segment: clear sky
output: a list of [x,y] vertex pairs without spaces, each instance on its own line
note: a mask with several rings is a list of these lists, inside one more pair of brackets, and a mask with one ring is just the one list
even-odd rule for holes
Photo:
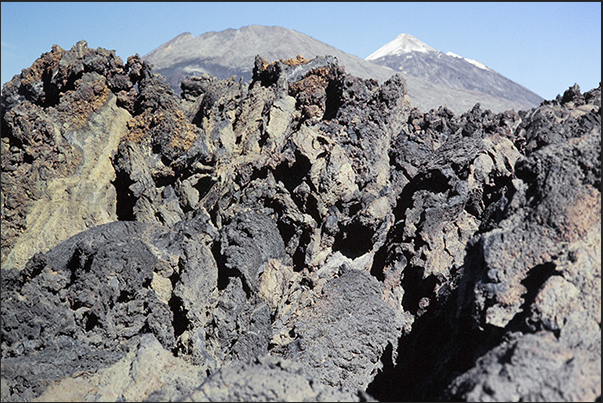
[[53,43],[69,50],[78,40],[85,39],[92,48],[100,47],[113,50],[125,61],[128,56],[138,53],[141,57],[183,32],[189,32],[196,36],[208,32],[241,27],[253,24],[285,27],[303,33],[348,53],[364,58],[402,33],[410,34],[434,48],[480,61],[496,71],[547,99],[553,99],[575,83],[585,92],[598,86],[601,79],[601,2],[504,2],[500,3],[398,2],[145,2],[1,2],[1,78],[4,83],[30,65],[42,54],[51,50]]

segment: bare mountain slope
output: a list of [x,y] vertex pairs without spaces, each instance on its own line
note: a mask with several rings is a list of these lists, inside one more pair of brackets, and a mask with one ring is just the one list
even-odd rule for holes
[[144,56],[143,59],[153,64],[154,70],[166,76],[171,85],[179,85],[179,76],[198,75],[207,73],[218,78],[227,78],[233,75],[241,76],[245,80],[250,80],[255,56],[259,54],[270,61],[295,57],[299,54],[309,59],[318,56],[333,55],[351,74],[364,78],[374,78],[382,82],[395,73],[391,69],[369,63],[358,57],[344,52],[304,34],[278,26],[268,26],[250,25],[237,29],[229,29],[218,32],[208,32],[196,37],[188,33],[183,33],[155,50]]
[[[181,80],[191,76],[200,76],[205,73],[218,78],[240,77],[245,81],[250,80],[255,56],[260,55],[270,61],[292,58],[299,54],[308,59],[329,55],[335,56],[348,73],[363,78],[373,78],[382,84],[397,71],[344,52],[336,48],[297,31],[277,26],[248,25],[239,29],[229,29],[218,32],[208,32],[196,37],[189,33],[184,33],[167,42],[142,58],[151,63],[155,71],[165,76],[172,87],[179,93]],[[496,112],[512,109],[519,110],[537,106],[539,101],[529,102],[511,97],[501,97],[498,93],[481,91],[483,89],[451,86],[444,82],[434,82],[432,78],[409,74],[405,70],[402,74],[407,81],[408,93],[413,105],[422,110],[427,110],[444,105],[458,114],[470,109],[477,103]]]

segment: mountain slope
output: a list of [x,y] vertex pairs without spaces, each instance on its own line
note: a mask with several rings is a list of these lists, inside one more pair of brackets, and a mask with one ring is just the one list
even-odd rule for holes
[[451,52],[444,53],[431,47],[408,34],[401,34],[391,42],[385,45],[366,58],[367,60],[402,73],[406,77],[411,76],[426,80],[431,83],[462,90],[478,91],[497,98],[501,98],[527,106],[538,106],[544,99],[522,86],[505,77],[478,61],[464,58]]
[[348,54],[304,34],[283,27],[250,25],[237,29],[229,29],[218,32],[208,32],[194,38],[190,33],[181,34],[142,58],[151,63],[156,71],[165,75],[170,83],[179,85],[179,81],[173,79],[175,75],[200,75],[205,72],[218,78],[227,78],[233,75],[241,76],[245,81],[250,80],[255,56],[259,54],[270,61],[292,58],[299,54],[308,59],[318,56],[331,55],[337,57],[339,64],[344,66],[349,73],[364,78],[373,78],[383,82],[395,73],[391,69],[369,63],[358,57]]
[[[278,26],[249,25],[238,29],[229,29],[218,32],[208,32],[196,37],[189,33],[184,33],[167,42],[144,56],[143,60],[147,61],[153,65],[154,71],[164,75],[174,90],[179,93],[181,80],[191,76],[200,76],[205,73],[221,79],[237,76],[246,81],[250,80],[255,56],[260,55],[270,61],[293,58],[299,54],[307,59],[328,55],[335,56],[348,73],[363,78],[373,78],[382,83],[399,71],[407,81],[408,94],[413,105],[422,110],[436,109],[443,104],[458,115],[470,109],[477,103],[496,112],[512,109],[518,110],[538,106],[540,98],[532,100],[510,96],[503,97],[505,80],[499,80],[498,91],[483,92],[479,87],[472,88],[468,86],[450,85],[447,80],[439,82],[428,75],[420,75],[417,67],[407,71],[397,70],[398,65],[392,62],[396,69],[381,64],[387,63],[391,55],[387,52],[375,60],[366,60],[347,53],[302,33]],[[414,38],[406,37],[410,49],[423,48],[425,53],[438,52]],[[446,61],[458,64],[457,58],[447,56]],[[440,70],[446,71],[446,66],[441,66]]]

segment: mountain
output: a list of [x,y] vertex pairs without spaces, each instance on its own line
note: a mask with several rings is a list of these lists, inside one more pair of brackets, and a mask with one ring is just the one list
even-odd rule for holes
[[[496,112],[512,109],[521,110],[538,106],[543,99],[527,90],[518,91],[519,85],[494,72],[486,78],[475,65],[453,56],[430,57],[441,53],[408,35],[383,47],[372,55],[373,59],[368,60],[349,54],[302,33],[279,26],[248,25],[239,29],[229,29],[217,32],[208,32],[196,37],[187,32],[179,35],[141,58],[153,65],[154,71],[164,75],[174,90],[180,94],[180,80],[192,76],[200,76],[205,73],[221,79],[237,76],[250,81],[255,56],[260,55],[270,61],[293,58],[299,54],[307,59],[328,55],[335,56],[348,73],[363,78],[374,78],[381,84],[399,71],[407,81],[408,94],[413,105],[424,111],[444,105],[457,114],[465,112],[478,103],[483,107]],[[438,80],[434,74],[420,74],[417,67],[401,69],[395,58],[403,55],[422,61],[424,70],[434,69],[443,73],[447,77],[456,74],[465,82],[474,78],[479,79],[476,85],[454,83],[452,78]],[[479,85],[486,85],[484,90]],[[392,66],[385,65],[391,61]]]
[[179,92],[179,84],[182,78],[193,75],[209,74],[217,78],[228,78],[234,75],[242,77],[245,82],[251,79],[255,56],[260,55],[270,61],[293,58],[299,54],[307,59],[319,56],[331,55],[336,57],[340,65],[345,66],[347,72],[362,78],[374,78],[381,82],[385,81],[395,73],[392,69],[369,63],[358,57],[344,52],[304,34],[278,26],[268,26],[251,25],[236,29],[229,29],[218,32],[208,32],[196,37],[189,33],[183,33],[144,56],[143,59],[151,63],[155,71],[166,76],[169,83]]
[[383,46],[366,58],[366,60],[373,60],[390,55],[399,55],[411,52],[427,53],[428,52],[437,51],[411,35],[405,34],[401,34],[394,40]]
[[475,60],[464,58],[451,52],[444,53],[431,47],[409,34],[402,34],[364,59],[402,73],[409,81],[410,77],[426,80],[431,83],[460,90],[475,91],[526,106],[538,106],[544,99],[531,91],[507,78],[480,62]]

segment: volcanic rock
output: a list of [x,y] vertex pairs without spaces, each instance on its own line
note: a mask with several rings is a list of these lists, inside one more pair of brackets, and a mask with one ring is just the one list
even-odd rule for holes
[[2,401],[214,401],[593,400],[600,399],[601,327],[600,87],[583,94],[577,86],[532,110],[495,113],[478,105],[460,116],[443,106],[425,113],[411,106],[405,81],[399,74],[382,83],[348,74],[332,56],[269,61],[257,55],[250,83],[206,75],[184,79],[180,96],[136,54],[124,64],[109,51],[80,42],[68,51],[56,47],[4,86],[2,97],[2,248],[0,337]]

